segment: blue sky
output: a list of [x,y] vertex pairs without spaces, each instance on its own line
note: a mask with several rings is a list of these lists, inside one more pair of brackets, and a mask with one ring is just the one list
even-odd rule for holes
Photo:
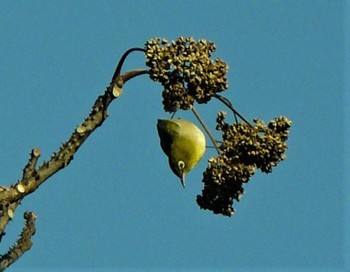
[[[349,110],[344,105],[349,100],[347,74],[350,70],[346,57],[345,13],[349,14],[349,3],[344,1],[203,1],[1,1],[0,6],[0,72],[1,156],[0,164],[2,185],[9,185],[19,179],[31,148],[38,147],[42,152],[41,162],[52,154],[89,112],[94,101],[109,83],[119,57],[130,47],[142,47],[147,40],[157,36],[171,40],[183,35],[212,40],[218,46],[214,57],[221,57],[229,66],[229,89],[225,94],[242,114],[249,119],[260,118],[267,122],[280,115],[285,115],[293,121],[287,154],[288,158],[268,175],[257,173],[246,186],[246,192],[241,202],[235,205],[236,214],[229,219],[199,209],[195,201],[202,188],[201,174],[214,151],[209,149],[200,164],[187,176],[187,186],[184,190],[171,171],[161,150],[156,129],[156,119],[170,117],[162,110],[160,86],[143,75],[125,84],[123,95],[109,107],[110,117],[85,143],[69,166],[51,178],[36,192],[25,199],[8,228],[0,248],[3,254],[21,230],[23,211],[34,210],[38,217],[33,247],[12,267],[12,271],[124,271],[188,271],[323,271],[345,271],[348,253],[349,213],[347,209],[349,186],[348,156],[345,133],[349,133]],[[225,109],[220,104],[214,102],[197,108],[210,125],[214,123],[217,111]],[[144,67],[144,56],[136,51],[127,61],[123,71]],[[196,121],[191,114],[183,112],[176,116]]]

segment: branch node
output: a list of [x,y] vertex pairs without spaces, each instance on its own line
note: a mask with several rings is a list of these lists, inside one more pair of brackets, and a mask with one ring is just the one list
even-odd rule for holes
[[35,157],[39,157],[41,155],[41,151],[37,148],[33,148],[35,149],[32,149],[31,155]]
[[36,174],[36,170],[35,168],[38,160],[41,154],[41,151],[37,148],[33,148],[35,149],[32,149],[30,154],[30,158],[28,162],[23,171],[23,179],[26,179]]
[[118,83],[113,85],[112,93],[115,98],[116,98],[120,96],[121,96],[122,92],[123,92],[121,88],[121,86],[120,88]]
[[23,184],[19,183],[20,184],[17,184],[16,188],[18,192],[23,193],[25,192],[25,188]]
[[7,211],[7,215],[10,216],[8,217],[12,219],[14,216],[14,211],[12,209],[8,209]]
[[8,191],[10,189],[8,187],[0,186],[0,193],[4,191]]
[[76,130],[78,132],[76,133],[83,134],[86,132],[86,127],[82,125],[78,126]]

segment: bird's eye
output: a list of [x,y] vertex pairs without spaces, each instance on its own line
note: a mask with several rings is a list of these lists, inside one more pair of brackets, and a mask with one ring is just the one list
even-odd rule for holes
[[180,160],[178,163],[178,166],[180,170],[183,170],[185,167],[185,162]]

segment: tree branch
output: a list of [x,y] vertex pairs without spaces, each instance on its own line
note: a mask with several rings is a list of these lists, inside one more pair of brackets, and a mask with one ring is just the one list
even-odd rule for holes
[[111,102],[122,94],[122,86],[129,80],[140,75],[147,74],[148,70],[140,69],[127,72],[116,79],[106,90],[104,94],[99,96],[95,102],[89,115],[73,132],[69,140],[62,144],[62,145],[58,152],[54,153],[50,160],[45,162],[35,170],[36,163],[40,155],[40,149],[33,149],[29,161],[23,171],[23,179],[16,183],[6,190],[0,191],[0,203],[12,203],[24,198],[27,195],[33,192],[44,182],[50,177],[60,170],[66,167],[70,163],[74,156],[74,155],[87,138],[100,126],[101,126],[108,116],[107,109]]
[[213,96],[216,98],[229,108],[234,114],[235,116],[237,115],[239,117],[246,123],[251,127],[253,127],[253,125],[251,125],[249,121],[244,118],[233,106],[231,102],[226,98],[220,95],[216,94]]
[[206,132],[212,142],[214,146],[214,147],[219,155],[220,155],[221,152],[219,147],[218,146],[217,141],[213,135],[212,134],[210,130],[207,126],[204,121],[194,107],[191,108],[193,109],[191,109],[195,116],[202,126]]
[[135,51],[138,51],[145,52],[145,49],[141,48],[132,48],[128,50],[123,54],[123,55],[119,61],[114,74],[112,78],[111,84],[117,83],[116,82],[117,80],[120,75],[122,67],[126,59],[129,54]]
[[30,212],[25,212],[24,217],[25,221],[26,221],[20,236],[15,245],[12,246],[5,255],[0,256],[0,271],[3,271],[16,261],[27,251],[31,248],[32,244],[31,238],[35,233],[36,230],[35,225],[36,216],[34,213]]
[[14,215],[15,211],[17,207],[20,203],[20,200],[17,201],[12,203],[5,202],[1,203],[0,212],[0,243],[2,239],[2,238],[5,234],[5,229],[7,225],[12,219]]
[[[48,161],[44,161],[39,167],[36,166],[41,153],[39,149],[35,148],[31,151],[29,159],[23,170],[22,179],[9,187],[0,186],[0,242],[5,233],[5,228],[14,215],[15,210],[23,198],[32,193],[43,183],[50,177],[62,169],[69,165],[75,154],[88,137],[99,127],[102,125],[108,116],[108,107],[113,100],[119,97],[122,93],[122,88],[127,81],[139,75],[147,74],[149,70],[141,69],[137,69],[129,71],[122,75],[119,75],[121,67],[127,55],[134,50],[129,50],[123,55],[123,59],[119,63],[110,85],[103,94],[98,97],[94,104],[90,113],[85,119],[73,132],[68,140],[64,142],[58,151],[54,153]],[[24,216],[26,223],[20,236],[16,244],[10,248],[8,252],[4,255],[0,255],[0,271],[4,271],[9,266],[21,257],[23,253],[31,248],[32,244],[31,238],[35,232],[35,226],[34,224],[36,217],[34,213],[26,212]]]

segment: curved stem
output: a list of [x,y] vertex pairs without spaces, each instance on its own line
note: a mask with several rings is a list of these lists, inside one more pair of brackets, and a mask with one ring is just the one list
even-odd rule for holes
[[135,51],[138,51],[145,52],[145,49],[141,48],[131,48],[124,53],[119,61],[113,76],[112,79],[111,83],[115,83],[115,82],[120,75],[121,70],[124,63],[126,59],[129,54]]
[[216,98],[224,104],[231,110],[232,110],[235,115],[235,119],[236,117],[236,115],[240,118],[246,123],[252,127],[253,127],[248,120],[247,120],[235,109],[230,101],[226,98],[217,94],[216,93],[214,97]]
[[149,72],[149,70],[143,69],[137,69],[129,71],[119,77],[122,79],[123,83],[125,83],[129,80],[135,77],[141,75],[150,73]]
[[194,107],[192,107],[192,111],[206,132],[213,144],[215,148],[219,155],[221,153],[219,148],[217,144],[217,140],[216,140],[207,126],[204,121],[200,116],[198,112],[196,111]]

